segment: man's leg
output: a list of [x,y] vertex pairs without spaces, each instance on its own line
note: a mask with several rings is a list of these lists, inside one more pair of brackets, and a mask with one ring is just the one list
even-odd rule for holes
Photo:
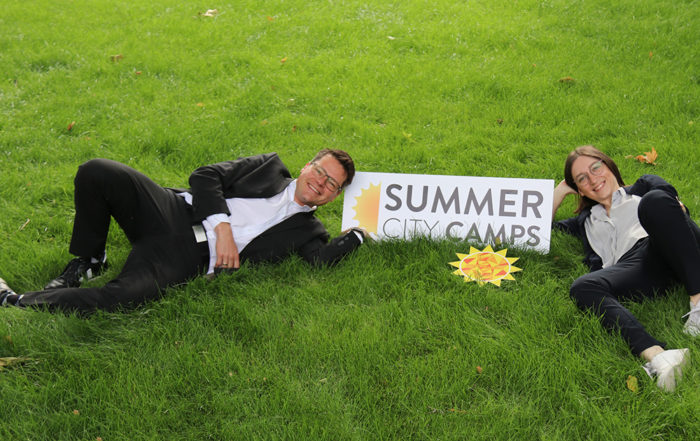
[[105,159],[93,159],[80,166],[75,178],[75,207],[76,211],[72,237],[69,251],[76,256],[93,257],[101,255],[104,251],[111,216],[115,219],[132,243],[147,235],[159,234],[166,230],[171,230],[175,225],[172,218],[173,200],[173,193],[157,184],[145,175],[121,163]]
[[93,159],[80,166],[75,178],[75,204],[76,212],[71,242],[69,251],[78,257],[69,262],[61,275],[47,284],[45,289],[53,289],[79,286],[83,278],[88,279],[100,273],[106,266],[104,251],[111,218],[115,218],[129,239],[133,243],[145,236],[166,233],[173,228],[173,209],[177,209],[172,191],[164,189],[143,174],[123,164],[105,159]]
[[188,222],[184,222],[180,233],[166,236],[153,236],[135,243],[120,274],[102,287],[86,288],[64,288],[25,293],[16,305],[24,307],[47,307],[51,309],[89,311],[97,309],[113,310],[121,306],[133,306],[158,298],[162,290],[169,286],[184,282],[205,271],[209,259],[204,259]]

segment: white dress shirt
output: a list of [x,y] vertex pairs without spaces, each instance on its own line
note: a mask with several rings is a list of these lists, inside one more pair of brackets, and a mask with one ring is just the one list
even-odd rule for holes
[[641,197],[627,193],[621,186],[612,196],[612,202],[609,216],[602,204],[597,204],[592,207],[590,216],[586,220],[584,225],[588,240],[593,250],[601,257],[603,269],[613,265],[642,238],[647,237],[647,233],[639,222],[637,211]]
[[[202,223],[205,230],[210,251],[210,260],[207,274],[213,273],[216,260],[216,234],[214,230],[217,225],[222,222],[230,222],[234,240],[240,254],[249,243],[263,232],[287,219],[297,213],[314,211],[316,207],[309,207],[305,205],[299,205],[294,199],[296,180],[294,180],[281,192],[269,198],[231,198],[226,200],[230,215],[221,213],[208,216]],[[187,192],[180,194],[188,204],[192,205],[192,195]]]

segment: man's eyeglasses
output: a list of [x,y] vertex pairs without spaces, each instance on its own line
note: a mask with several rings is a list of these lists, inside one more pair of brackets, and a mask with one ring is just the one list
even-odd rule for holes
[[316,163],[311,163],[312,169],[317,177],[321,179],[325,178],[325,187],[332,192],[337,192],[340,190],[341,186],[335,179],[329,176],[325,169]]
[[[590,175],[599,176],[603,173],[605,164],[600,159],[590,165],[588,169]],[[576,184],[580,187],[582,186],[586,186],[590,185],[590,179],[588,174],[583,173],[578,176],[575,180]]]

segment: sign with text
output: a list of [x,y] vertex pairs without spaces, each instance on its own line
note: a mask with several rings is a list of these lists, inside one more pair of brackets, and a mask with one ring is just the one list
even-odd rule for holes
[[545,252],[549,251],[554,180],[541,179],[498,178],[358,172],[353,181],[345,190],[342,226],[343,230],[353,227],[365,228],[376,239],[389,238],[408,240],[417,236],[425,236],[433,238],[455,238],[479,243],[510,244]]

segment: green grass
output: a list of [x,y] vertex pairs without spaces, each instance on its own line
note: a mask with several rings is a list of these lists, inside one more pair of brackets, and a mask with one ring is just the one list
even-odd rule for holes
[[[7,0],[0,16],[0,275],[20,292],[37,289],[59,272],[67,260],[72,218],[72,178],[79,163],[96,156],[123,161],[168,186],[186,186],[186,177],[198,165],[274,150],[296,171],[321,147],[348,149],[361,171],[471,175],[563,179],[563,158],[574,146],[592,143],[613,156],[629,183],[644,173],[657,173],[673,183],[694,215],[700,212],[700,180],[697,169],[700,117],[700,9],[699,1],[451,1],[365,2],[358,1],[178,2]],[[376,243],[363,247],[336,268],[316,270],[293,258],[278,266],[247,266],[234,275],[168,290],[163,300],[123,313],[100,313],[87,317],[8,309],[0,311],[0,357],[27,356],[31,361],[0,372],[0,439],[124,440],[265,439],[482,439],[593,440],[694,439],[700,430],[700,374],[692,365],[674,394],[658,391],[619,337],[608,335],[593,317],[579,313],[567,296],[570,283],[584,272],[580,244],[556,232],[549,255],[509,249],[523,271],[499,288],[465,283],[447,265],[470,244],[426,241]],[[628,305],[653,334],[673,347],[690,347],[694,365],[700,365],[700,344],[681,332],[688,301],[680,288],[667,297]],[[114,276],[129,249],[125,236],[114,227],[108,247]],[[339,232],[342,205],[339,200],[318,212],[332,234]],[[660,153],[655,168],[624,158],[653,148]],[[628,374],[639,378],[638,394],[625,388]],[[220,10],[215,19],[200,15],[210,7]],[[573,201],[566,201],[563,212],[573,211]]]

